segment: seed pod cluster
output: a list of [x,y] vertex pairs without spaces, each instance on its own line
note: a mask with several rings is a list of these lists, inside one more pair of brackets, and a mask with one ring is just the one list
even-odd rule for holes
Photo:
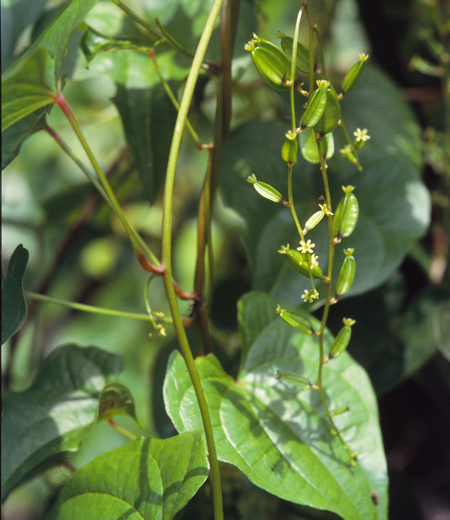
[[[298,273],[304,276],[309,278],[310,276],[309,264],[311,257],[309,253],[302,253],[294,249],[290,249],[289,245],[282,247],[279,251],[279,253],[284,255],[287,263],[294,270]],[[319,266],[318,265],[311,268],[311,270],[313,277],[325,281],[330,280],[324,276]]]
[[278,305],[276,309],[276,313],[287,323],[293,327],[298,329],[307,334],[312,335],[314,331],[311,324],[307,318],[300,314],[296,312],[285,309],[283,309]]
[[276,90],[286,90],[290,88],[291,82],[291,59],[279,48],[270,42],[254,34],[252,40],[245,45],[245,49],[251,53],[252,60],[261,78],[271,87]]
[[354,230],[359,216],[359,205],[355,195],[352,193],[355,187],[351,186],[343,187],[344,195],[341,199],[336,210],[333,222],[333,229],[334,239],[336,243],[340,242],[342,238],[350,236]]
[[335,301],[348,292],[353,282],[355,274],[355,259],[353,255],[354,249],[348,248],[350,249],[343,250],[346,256],[341,269],[336,287]]
[[337,357],[342,354],[345,350],[350,342],[351,336],[351,327],[355,324],[355,320],[347,318],[343,318],[344,327],[340,331],[336,337],[331,347],[328,359],[331,360]]

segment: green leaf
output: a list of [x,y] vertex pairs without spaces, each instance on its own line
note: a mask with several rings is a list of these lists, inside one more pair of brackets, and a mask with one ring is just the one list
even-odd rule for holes
[[[249,293],[240,301],[241,322],[251,317],[251,328],[243,331],[243,338],[251,342],[237,382],[227,375],[213,355],[198,358],[196,362],[210,410],[217,450],[220,460],[236,465],[253,483],[271,493],[289,501],[335,512],[346,520],[385,519],[387,514],[387,471],[379,425],[376,399],[366,373],[346,352],[323,368],[323,379],[326,397],[332,411],[344,408],[349,402],[350,412],[335,416],[335,421],[348,445],[359,453],[357,466],[352,472],[348,467],[348,457],[339,440],[331,435],[319,393],[308,389],[300,393],[298,388],[276,379],[276,370],[297,373],[313,381],[317,379],[318,361],[318,339],[290,327],[275,315],[276,301],[262,293]],[[186,371],[184,360],[178,352],[173,352],[169,364],[164,390],[166,409],[179,432],[188,431],[199,427],[201,420],[192,385]],[[324,338],[326,353],[332,341],[331,335],[327,333]],[[273,309],[273,320],[267,319],[266,313],[270,305]],[[377,494],[379,502],[376,506],[371,499],[373,491]]]
[[23,292],[23,278],[25,273],[25,269],[29,258],[29,251],[19,244],[11,257],[6,277],[2,274],[2,337],[1,339],[2,345],[14,334],[18,331],[26,319],[27,313],[27,308]]
[[124,368],[124,360],[118,356],[103,351],[95,347],[82,348],[75,345],[65,345],[54,350],[45,361],[31,387],[23,392],[11,392],[7,395],[2,426],[3,455],[2,460],[2,500],[22,481],[28,477],[37,467],[43,467],[48,460],[57,463],[57,456],[63,457],[69,451],[75,451],[94,423],[96,418],[99,396],[104,386]]
[[48,52],[42,48],[38,48],[24,62],[20,61],[17,66],[8,70],[2,81],[2,132],[16,122],[42,107],[46,106],[53,103],[53,99],[56,94],[55,72],[55,62]]
[[126,446],[112,450],[98,457],[75,473],[72,477],[71,485],[64,487],[55,505],[47,516],[47,520],[65,520],[69,518],[94,518],[98,520],[117,520],[126,518],[130,520],[171,520],[180,509],[184,507],[206,480],[209,469],[205,447],[202,440],[201,429],[164,440],[145,438],[139,438]]
[[116,415],[127,415],[137,421],[134,399],[129,389],[124,385],[116,381],[105,386],[100,394],[97,415],[97,421],[100,421]]
[[[413,244],[427,229],[430,218],[430,196],[420,178],[420,130],[413,116],[397,90],[382,73],[368,66],[359,83],[342,103],[343,119],[350,133],[358,126],[368,128],[371,139],[359,153],[365,171],[359,173],[356,167],[337,154],[328,163],[331,195],[334,209],[342,194],[341,185],[353,185],[360,205],[360,217],[354,233],[337,246],[334,258],[343,258],[342,249],[350,247],[355,248],[355,258],[358,266],[352,287],[348,295],[360,294],[378,286],[390,277]],[[285,126],[273,123],[250,123],[240,127],[230,134],[224,149],[222,165],[222,186],[226,202],[242,216],[248,225],[246,243],[253,266],[253,288],[266,291],[283,300],[298,303],[300,294],[311,284],[285,266],[277,250],[288,243],[297,248],[299,238],[292,217],[286,208],[270,207],[250,192],[245,180],[252,172],[262,181],[276,186],[282,192],[287,192],[287,168],[278,155],[284,141]],[[293,175],[294,201],[301,225],[318,209],[318,198],[325,192],[318,167],[300,161],[294,166]],[[315,249],[322,271],[326,273],[327,247],[327,227],[325,221],[307,234],[316,245]],[[338,149],[344,145],[342,133],[338,128],[334,133]],[[340,262],[335,262],[334,280],[338,279]]]
[[123,123],[126,138],[138,170],[143,188],[144,197],[153,204],[164,182],[171,142],[177,116],[177,112],[164,90],[163,85],[157,85],[152,88],[140,89],[126,88],[118,84],[116,96],[113,100],[118,110]]
[[[2,131],[45,106],[52,104],[53,98],[61,87],[60,83],[62,66],[69,42],[78,22],[82,20],[94,4],[96,0],[72,0],[53,23],[46,28],[24,54],[9,67],[2,76]],[[16,147],[20,148],[20,144],[27,137],[39,118],[43,116],[40,110],[34,118],[29,118],[29,128],[21,124],[22,140],[18,139],[18,129],[15,130],[16,138]]]

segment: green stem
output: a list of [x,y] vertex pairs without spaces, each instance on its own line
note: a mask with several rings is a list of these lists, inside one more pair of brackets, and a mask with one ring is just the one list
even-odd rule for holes
[[291,113],[292,125],[292,130],[293,134],[296,134],[296,128],[295,101],[294,92],[295,88],[294,86],[295,82],[294,80],[296,72],[296,65],[298,42],[299,30],[302,16],[304,8],[304,5],[302,5],[298,13],[294,33],[292,52],[291,75],[292,80],[290,90]]
[[[328,317],[332,299],[332,277],[334,258],[334,253],[335,247],[333,233],[333,219],[332,215],[328,215],[329,241],[328,276],[330,281],[327,287],[327,295],[319,332],[319,360],[318,379],[317,384],[323,405],[332,427],[350,458],[352,466],[354,463],[354,457],[350,449],[341,434],[334,421],[333,416],[329,409],[324,392],[322,377],[324,361],[324,333]],[[319,141],[316,141],[320,160],[321,169],[325,191],[326,202],[328,208],[332,213],[332,205],[326,164],[321,149]]]
[[52,137],[60,147],[77,165],[83,172],[99,192],[112,209],[114,209],[106,193],[96,177],[92,173],[78,158],[68,146],[58,133],[51,127],[47,123],[44,130]]
[[351,148],[352,153],[356,160],[356,164],[358,168],[358,171],[362,171],[363,169],[361,164],[360,163],[358,154],[356,148],[354,147],[352,139],[351,139],[349,134],[342,119],[339,121],[339,125],[342,129],[344,133],[345,137]]
[[190,52],[182,47],[164,27],[160,21],[158,17],[155,17],[155,21],[162,34],[163,34],[166,39],[167,42],[174,48],[191,60],[195,59],[194,58],[194,55]]
[[302,7],[304,7],[307,17],[310,30],[310,37],[309,60],[310,71],[309,75],[309,95],[311,96],[313,92],[314,88],[314,27],[312,23],[311,17],[305,0],[303,0],[303,4]]
[[128,221],[107,179],[99,165],[89,145],[83,135],[76,119],[71,109],[62,94],[58,93],[54,98],[54,101],[61,109],[71,125],[77,136],[96,173],[102,187],[108,198],[114,210],[121,221],[128,235],[132,245],[137,255],[146,254],[154,264],[158,265],[159,261],[138,234],[134,228]]
[[295,208],[293,199],[292,184],[292,176],[293,164],[288,162],[288,198],[289,204],[293,218],[300,236],[301,240],[304,240],[304,236]]
[[43,302],[57,304],[69,308],[85,312],[109,316],[119,317],[143,321],[151,321],[151,317],[145,314],[127,312],[108,309],[90,305],[63,300],[31,292],[25,292],[25,296],[30,299]]
[[136,440],[137,436],[136,436],[118,424],[110,417],[106,421],[117,431],[132,441]]
[[[169,98],[172,102],[177,111],[179,110],[179,104],[169,85],[165,80],[158,65],[155,52],[154,50],[148,52],[152,61],[154,65],[155,70]],[[189,120],[186,120],[186,125],[188,130],[195,142],[197,149],[202,150],[203,146],[200,139],[190,123]]]
[[125,4],[120,0],[110,0],[115,4],[128,15],[131,19],[144,28],[151,34],[155,37],[159,39],[160,35],[157,34],[149,23],[138,15]]
[[[324,51],[319,32],[316,26],[314,29],[319,47],[320,58],[322,67],[322,73],[325,79],[329,80],[326,70]],[[330,87],[334,90],[334,89],[330,83]]]
[[163,206],[162,239],[162,255],[165,272],[163,276],[168,302],[172,313],[173,321],[179,344],[195,391],[202,418],[209,455],[210,467],[210,475],[212,487],[215,520],[223,520],[223,508],[220,475],[212,426],[208,407],[199,376],[195,365],[179,310],[175,292],[172,282],[172,263],[171,256],[173,191],[177,161],[181,144],[181,140],[189,108],[193,95],[195,86],[220,8],[222,0],[215,0],[202,33],[187,80],[180,106],[176,123],[169,156],[164,193]]

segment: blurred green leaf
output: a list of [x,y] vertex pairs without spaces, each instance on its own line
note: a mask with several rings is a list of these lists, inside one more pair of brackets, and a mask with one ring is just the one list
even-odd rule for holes
[[[342,158],[329,160],[329,175],[332,200],[335,208],[342,194],[341,185],[354,185],[360,209],[360,217],[354,233],[336,247],[334,279],[337,279],[344,257],[342,250],[348,247],[355,248],[356,276],[349,294],[360,294],[382,283],[391,276],[415,240],[423,234],[429,224],[430,214],[430,200],[428,192],[420,179],[419,128],[396,88],[378,70],[372,70],[361,78],[361,83],[349,95],[352,101],[343,106],[343,118],[350,132],[357,126],[369,128],[371,139],[360,154],[364,169],[362,173]],[[224,150],[222,169],[222,184],[226,201],[246,220],[248,227],[246,240],[254,271],[253,288],[268,291],[278,298],[299,303],[302,291],[310,286],[309,280],[298,275],[287,266],[277,250],[288,243],[295,248],[299,239],[289,210],[270,204],[252,192],[244,181],[252,173],[287,196],[287,170],[280,156],[286,127],[275,123],[248,123],[231,133]],[[319,167],[300,162],[294,168],[294,201],[302,224],[318,209],[319,197],[325,193]],[[327,225],[322,223],[306,235],[316,244],[316,249],[323,272],[326,265],[327,253]],[[344,144],[338,128],[335,133],[338,148]]]
[[151,520],[172,520],[177,512],[184,507],[205,481],[209,471],[206,450],[202,440],[201,429],[164,440],[145,438],[139,438],[128,445],[105,453],[77,471],[72,478],[72,485],[64,487],[56,503],[46,518],[50,520],[73,518],[95,518],[99,520],[112,520],[121,518]]
[[[209,406],[219,459],[236,465],[256,485],[283,499],[335,512],[347,520],[386,519],[387,501],[387,470],[378,422],[376,399],[367,376],[363,370],[345,353],[324,368],[323,383],[332,410],[345,407],[348,402],[351,410],[334,418],[350,448],[359,452],[357,467],[351,472],[348,467],[348,456],[337,438],[329,433],[319,392],[307,390],[298,393],[298,388],[276,379],[275,370],[299,373],[314,382],[317,376],[318,348],[317,339],[290,327],[275,315],[276,302],[264,293],[248,293],[239,304],[240,311],[248,318],[253,312],[262,317],[253,316],[251,332],[243,331],[246,341],[253,337],[237,382],[227,375],[213,355],[197,359],[196,363]],[[164,391],[166,408],[179,432],[190,431],[202,424],[192,385],[186,371],[184,360],[177,351],[170,358]],[[332,342],[332,336],[327,332],[325,339],[326,351]],[[273,309],[273,320],[267,320],[266,312],[270,305]],[[371,492],[376,492],[379,502],[376,507],[371,498]],[[261,324],[258,332],[256,323]]]
[[44,107],[25,117],[2,132],[2,170],[6,168],[19,153],[23,143],[30,135],[42,129],[45,124],[45,114],[47,109]]
[[449,312],[450,292],[442,287],[435,287],[431,286],[418,294],[411,303],[407,311],[400,321],[397,331],[398,336],[403,345],[404,350],[403,357],[403,378],[408,377],[413,374],[441,348],[448,346],[450,339],[450,316]]
[[162,85],[157,85],[152,88],[140,89],[126,88],[118,83],[116,95],[113,100],[119,112],[124,127],[125,135],[139,173],[143,189],[143,196],[153,204],[164,182],[171,142],[175,125],[177,114],[176,110],[166,93]]
[[123,39],[112,38],[108,37],[89,27],[88,26],[80,41],[80,46],[86,58],[88,63],[92,61],[96,55],[106,52],[125,50],[133,50],[149,52],[152,48],[152,46],[145,46],[140,42]]
[[2,428],[2,442],[3,448],[1,481],[2,485],[2,500],[40,465],[51,459],[56,463],[59,454],[62,458],[65,453],[76,450],[95,422],[100,393],[106,384],[124,369],[124,362],[122,358],[93,347],[82,348],[75,345],[65,345],[54,350],[45,361],[31,387],[23,392],[9,392],[6,398]]
[[18,331],[26,319],[27,313],[27,308],[23,292],[23,279],[28,261],[29,257],[29,252],[22,245],[18,245],[11,257],[6,277],[2,274],[2,337],[1,339],[2,345],[14,334]]
[[32,23],[42,12],[48,0],[33,0],[33,3],[28,0],[4,0],[1,4],[2,27],[1,28],[1,44],[2,70],[10,63],[14,53],[16,45],[24,29]]
[[97,417],[97,421],[100,421],[116,415],[127,415],[134,419],[137,422],[134,399],[129,389],[124,385],[118,382],[114,382],[106,385],[101,392],[99,399]]

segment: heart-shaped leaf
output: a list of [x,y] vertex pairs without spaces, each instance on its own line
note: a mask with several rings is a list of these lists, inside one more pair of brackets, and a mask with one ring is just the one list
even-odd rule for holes
[[112,450],[98,457],[77,471],[71,479],[71,484],[63,489],[55,505],[47,516],[47,520],[64,520],[68,518],[95,518],[99,520],[117,520],[126,518],[130,520],[172,520],[177,512],[192,498],[207,478],[209,467],[205,448],[200,430],[163,440],[146,438],[139,438],[126,446]]
[[11,257],[6,277],[2,274],[2,337],[1,339],[2,345],[14,334],[18,331],[26,319],[27,313],[27,309],[23,291],[23,278],[25,273],[25,269],[28,262],[29,252],[21,244],[15,250]]
[[105,385],[124,368],[124,362],[121,357],[103,351],[95,347],[82,348],[75,345],[65,345],[54,350],[45,361],[32,386],[24,392],[11,392],[7,395],[2,424],[2,442],[3,448],[1,481],[2,485],[2,501],[11,490],[38,468],[44,468],[47,462],[54,464],[68,452],[76,450],[95,422],[100,394]]
[[[348,402],[351,411],[335,416],[334,420],[351,449],[359,452],[358,463],[354,471],[348,468],[349,458],[338,439],[330,434],[328,422],[319,393],[313,390],[302,391],[286,382],[278,381],[275,376],[276,370],[296,373],[316,382],[318,367],[318,340],[289,326],[275,315],[276,301],[262,293],[248,293],[239,303],[241,322],[249,320],[250,326],[242,333],[248,348],[237,382],[227,375],[213,355],[196,359],[196,363],[209,406],[219,460],[238,466],[254,484],[286,500],[337,513],[346,520],[386,519],[387,510],[387,471],[378,420],[377,405],[373,390],[365,372],[345,353],[323,368],[323,382],[327,400],[332,411],[344,408]],[[201,422],[197,401],[181,355],[176,351],[170,358],[164,389],[166,409],[179,432],[188,431],[198,428]],[[332,342],[332,338],[328,332],[325,338],[326,352]],[[273,320],[267,319],[269,309],[273,309]],[[376,505],[372,498],[373,492],[379,498]]]
[[[344,257],[342,250],[349,247],[355,248],[356,276],[348,294],[353,295],[368,291],[385,281],[395,270],[416,239],[422,235],[428,226],[430,215],[430,197],[420,178],[420,158],[416,151],[420,148],[419,127],[395,87],[379,71],[367,68],[360,82],[344,101],[342,108],[344,121],[350,132],[357,126],[368,128],[371,139],[359,153],[365,171],[359,173],[356,167],[337,154],[327,163],[332,201],[335,209],[342,195],[341,185],[355,185],[354,193],[359,202],[360,216],[354,233],[336,247],[334,279],[337,279]],[[224,149],[222,165],[222,184],[226,202],[244,218],[248,227],[246,241],[253,266],[253,288],[266,291],[283,300],[298,303],[303,290],[310,288],[310,282],[290,269],[278,253],[280,246],[290,243],[291,247],[297,247],[299,238],[289,210],[269,203],[251,191],[245,180],[253,172],[261,182],[266,182],[281,192],[285,199],[287,194],[287,167],[279,157],[285,137],[286,127],[275,123],[247,123],[230,134]],[[301,225],[318,210],[319,197],[325,193],[320,168],[299,160],[294,167],[293,178],[294,200]],[[315,245],[322,271],[326,273],[327,247],[327,226],[325,221],[307,234]],[[344,145],[339,127],[334,133],[337,150]]]

